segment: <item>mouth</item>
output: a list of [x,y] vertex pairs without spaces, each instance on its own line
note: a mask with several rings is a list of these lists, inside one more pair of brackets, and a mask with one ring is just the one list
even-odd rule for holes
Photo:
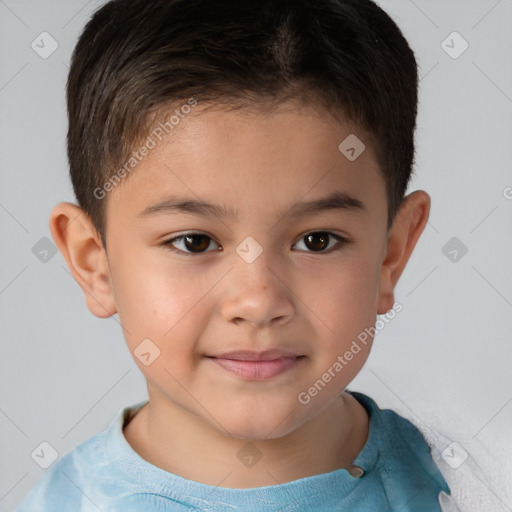
[[305,356],[299,356],[292,353],[279,350],[270,350],[264,352],[242,351],[237,351],[229,352],[213,356],[205,356],[211,361],[225,370],[247,380],[256,381],[268,380],[290,371],[298,365]]

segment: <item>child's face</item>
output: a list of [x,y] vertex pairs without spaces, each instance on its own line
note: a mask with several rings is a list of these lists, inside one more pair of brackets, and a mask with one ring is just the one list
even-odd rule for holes
[[[213,111],[201,113],[197,107],[176,130],[145,157],[129,178],[109,193],[107,213],[107,247],[113,296],[127,343],[132,353],[148,338],[161,352],[149,366],[134,358],[146,378],[152,406],[167,411],[186,411],[215,428],[234,436],[250,438],[272,438],[287,434],[328,406],[358,373],[368,356],[371,343],[358,343],[361,350],[336,373],[332,369],[362,331],[375,323],[377,313],[384,313],[393,303],[380,296],[381,266],[387,250],[387,212],[385,188],[371,145],[352,162],[337,147],[352,132],[365,142],[363,135],[348,127],[344,128],[311,111],[281,110],[268,116],[237,112]],[[293,207],[294,203],[316,201],[338,192],[359,200],[364,207],[326,208],[316,211]],[[195,213],[164,206],[144,215],[144,211],[175,198],[225,207],[234,217],[213,214],[206,208],[196,208]],[[308,391],[331,367],[331,377],[316,394]],[[145,341],[143,360],[154,358],[155,349]],[[248,352],[258,356],[267,351],[266,361],[245,361]],[[200,238],[169,240],[191,232],[203,234]],[[349,240],[339,246],[336,235]],[[333,233],[328,235],[305,236],[319,232]]]

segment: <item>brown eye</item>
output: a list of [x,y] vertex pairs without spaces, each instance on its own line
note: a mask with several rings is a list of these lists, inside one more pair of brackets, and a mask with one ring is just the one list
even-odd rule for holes
[[298,243],[304,242],[303,243],[306,248],[306,252],[327,252],[324,250],[333,248],[336,245],[342,245],[348,241],[346,239],[333,233],[327,232],[315,232],[305,235]]
[[319,232],[320,233],[316,233],[310,234],[304,237],[305,242],[307,247],[314,251],[320,251],[324,250],[328,246],[329,240],[329,236],[327,233],[323,233]]
[[184,241],[185,247],[193,252],[202,252],[208,248],[210,244],[210,241],[208,237],[204,235],[189,235],[184,237]]
[[[204,234],[190,233],[172,239],[164,243],[166,245],[171,245],[179,252],[183,252],[186,254],[199,254],[207,251],[213,241],[210,237]],[[181,247],[176,247],[175,243],[181,245]]]

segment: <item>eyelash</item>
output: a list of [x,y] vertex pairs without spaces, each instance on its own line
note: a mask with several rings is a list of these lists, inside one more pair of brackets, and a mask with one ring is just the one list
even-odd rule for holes
[[[312,231],[303,235],[298,241],[302,241],[306,236],[314,234],[325,234],[337,240],[338,244],[326,250],[320,251],[302,251],[312,254],[329,254],[329,253],[342,250],[350,241],[350,240],[340,235],[327,231]],[[176,248],[171,243],[181,240],[190,235],[202,235],[208,237],[211,241],[215,241],[210,236],[202,232],[187,232],[177,237],[164,241],[162,245],[166,246],[170,250],[181,255],[190,256],[196,256],[203,255],[209,252],[216,252],[215,250],[205,251],[196,253],[184,251]]]

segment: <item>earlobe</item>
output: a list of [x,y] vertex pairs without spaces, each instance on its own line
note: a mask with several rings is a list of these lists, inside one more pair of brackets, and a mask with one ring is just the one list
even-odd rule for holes
[[107,257],[99,235],[87,214],[79,207],[71,203],[61,203],[54,207],[50,215],[49,226],[54,240],[65,259],[73,276],[84,292],[88,309],[96,316],[102,318],[107,318],[116,313],[116,309]]
[[427,223],[430,210],[430,197],[426,192],[419,190],[408,195],[403,201],[389,232],[386,255],[381,268],[380,283],[378,297],[378,314],[384,314],[392,308],[394,303],[394,288],[406,265],[415,246]]

